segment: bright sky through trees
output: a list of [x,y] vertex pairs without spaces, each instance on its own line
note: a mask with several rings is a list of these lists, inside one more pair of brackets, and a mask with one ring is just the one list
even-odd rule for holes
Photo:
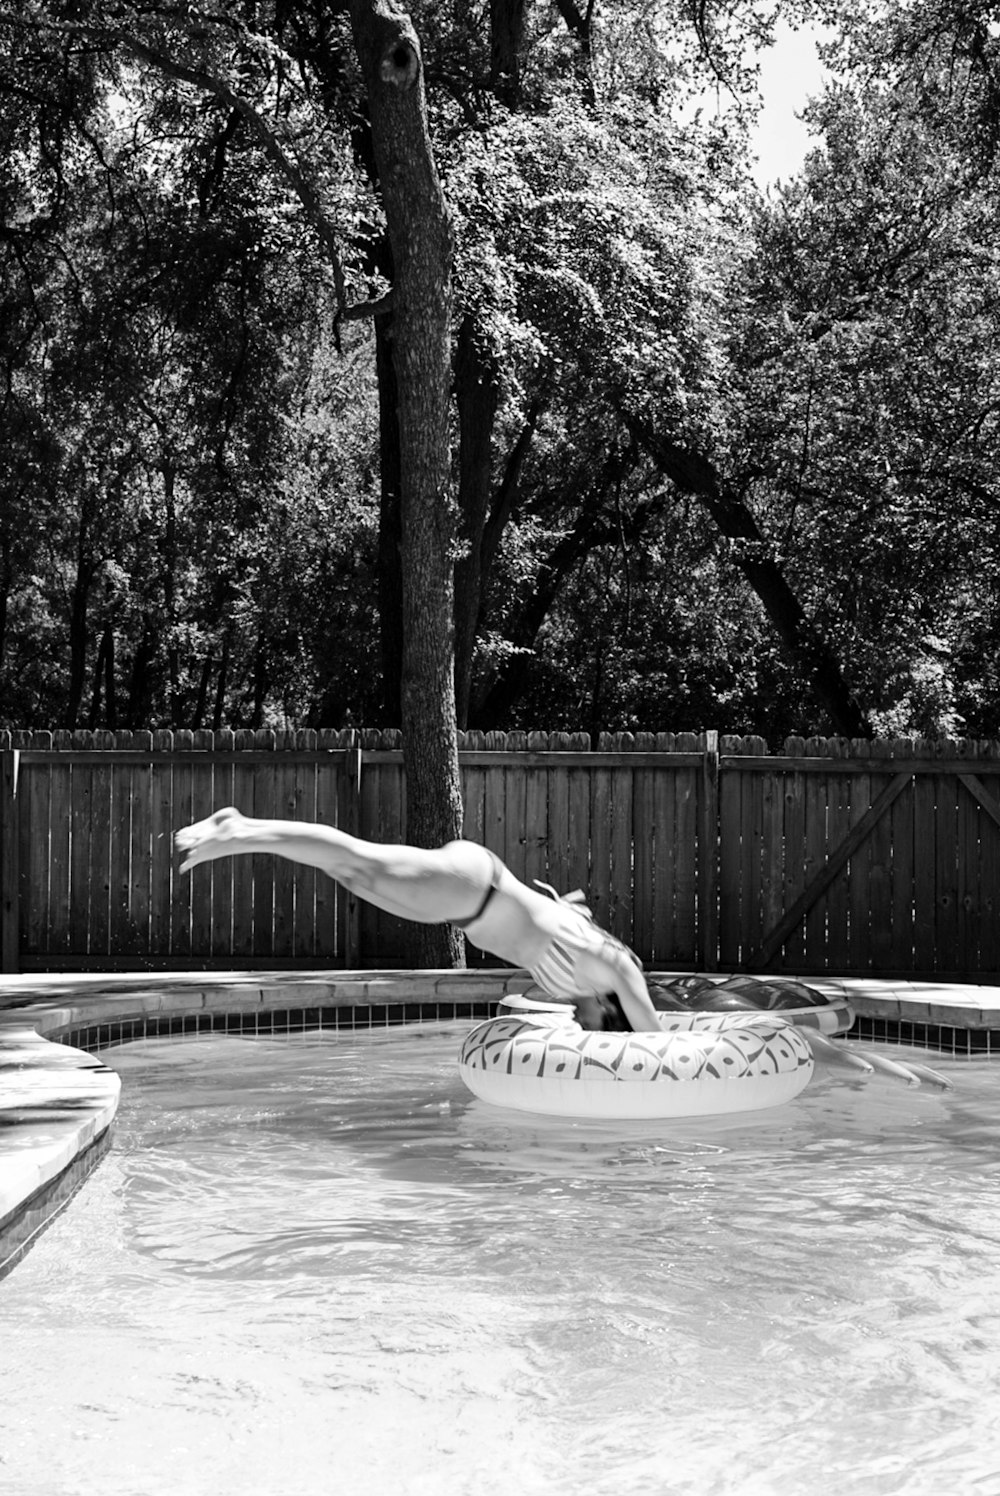
[[764,106],[753,141],[758,160],[753,176],[763,189],[778,180],[786,180],[798,172],[810,145],[810,138],[804,124],[797,117],[809,96],[820,92],[825,73],[816,52],[817,29],[803,28],[794,32],[786,22],[780,22],[776,30],[776,44],[761,57],[761,88]]

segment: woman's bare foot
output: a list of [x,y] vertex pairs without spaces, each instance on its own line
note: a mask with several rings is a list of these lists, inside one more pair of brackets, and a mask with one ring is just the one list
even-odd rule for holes
[[236,849],[232,842],[246,838],[251,832],[251,824],[235,807],[227,807],[200,821],[175,832],[173,840],[175,849],[184,856],[179,868],[181,872],[189,871],[198,864],[224,856],[231,855]]

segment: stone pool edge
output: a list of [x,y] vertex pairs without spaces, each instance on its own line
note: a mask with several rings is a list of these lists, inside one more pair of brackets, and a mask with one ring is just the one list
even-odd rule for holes
[[[303,1032],[315,1027],[378,1028],[408,1022],[486,1018],[505,994],[522,990],[530,978],[523,970],[415,970],[356,972],[215,972],[0,976],[0,1275],[21,1256],[29,1243],[59,1211],[100,1156],[119,1104],[120,1078],[90,1050],[152,1034],[197,1032],[212,1029],[238,1034],[256,1033],[260,1019],[268,1033]],[[980,1046],[980,1052],[1000,1052],[1000,986],[857,978],[796,977],[830,997],[845,999],[857,1012],[859,1037],[890,1040],[909,1030],[909,1042],[939,1047],[943,1031],[997,1032],[997,1044]],[[667,979],[687,973],[661,970],[649,976]],[[40,1219],[24,1234],[33,1211]]]

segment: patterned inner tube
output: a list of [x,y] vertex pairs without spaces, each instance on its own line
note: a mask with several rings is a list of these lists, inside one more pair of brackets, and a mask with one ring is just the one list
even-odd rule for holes
[[716,1114],[779,1105],[797,1095],[810,1080],[815,1062],[807,1039],[783,1017],[754,1013],[665,1013],[663,1032],[610,1034],[583,1030],[566,1014],[540,1012],[536,1015],[498,1017],[476,1027],[466,1038],[459,1057],[460,1073],[471,1091],[481,1099],[515,1109],[570,1116],[657,1117]]

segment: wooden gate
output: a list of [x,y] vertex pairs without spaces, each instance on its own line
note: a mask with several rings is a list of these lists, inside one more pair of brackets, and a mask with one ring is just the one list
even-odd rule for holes
[[1000,761],[995,743],[791,741],[797,751],[776,757],[753,751],[763,746],[750,740],[724,741],[719,794],[720,966],[724,968],[893,975],[936,974],[957,979],[996,974],[1000,955],[997,915],[1000,896]]

